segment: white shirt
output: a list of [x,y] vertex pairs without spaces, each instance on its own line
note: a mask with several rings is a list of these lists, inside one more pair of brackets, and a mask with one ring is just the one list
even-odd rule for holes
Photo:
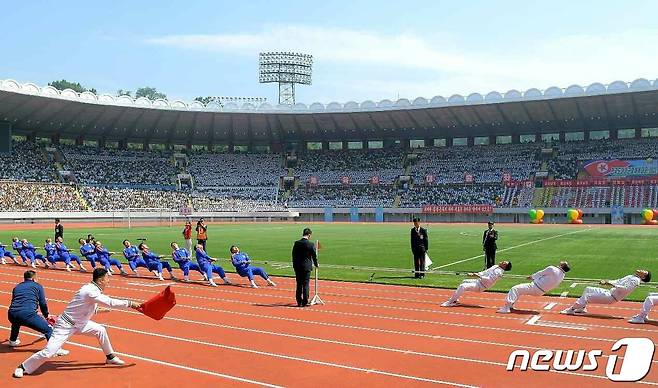
[[565,276],[565,272],[561,268],[554,266],[547,266],[544,270],[537,272],[532,275],[532,279],[535,285],[541,289],[545,293],[557,287],[561,283]]
[[497,265],[495,265],[482,272],[476,273],[480,276],[480,281],[483,287],[488,288],[492,287],[504,274],[504,270]]
[[87,324],[91,317],[96,311],[98,303],[107,307],[115,307],[130,308],[130,301],[126,300],[113,299],[103,294],[101,289],[95,283],[91,282],[81,287],[76,293],[65,309],[63,315],[65,314],[72,322],[77,327],[83,327]]
[[614,288],[610,290],[611,294],[617,301],[621,301],[634,291],[634,289],[640,285],[641,279],[634,275],[629,275],[619,279],[609,282],[613,284]]

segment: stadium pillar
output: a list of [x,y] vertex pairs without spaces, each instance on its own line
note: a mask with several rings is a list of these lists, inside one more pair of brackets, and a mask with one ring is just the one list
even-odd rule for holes
[[75,139],[75,145],[78,146],[82,146],[84,143],[84,139],[81,137],[79,137]]
[[584,133],[584,141],[589,141],[590,139],[590,132],[589,130],[585,130]]
[[28,141],[32,142],[36,142],[36,133],[33,132],[33,133],[28,134],[26,137]]
[[424,145],[427,149],[427,147],[434,147],[433,138],[425,138],[424,141]]
[[489,138],[489,144],[491,145],[495,145],[496,143],[496,135],[490,135]]
[[230,153],[234,153],[235,149],[234,144],[232,141],[228,144],[228,152]]
[[453,142],[453,137],[446,137],[446,147],[452,147],[454,143]]
[[635,131],[635,138],[637,139],[641,138],[641,130],[640,128],[636,128]]
[[467,137],[467,143],[468,147],[472,147],[474,144],[474,137],[470,136],[471,137]]
[[53,133],[55,134],[51,135],[51,143],[55,145],[58,145],[60,142],[60,134],[58,133]]
[[275,142],[271,144],[271,151],[275,153],[279,153],[283,151],[283,148],[281,143],[279,142]]
[[366,140],[362,141],[362,149],[368,149],[368,141],[364,141]]
[[329,141],[322,141],[322,150],[327,151],[325,150],[329,150]]
[[144,140],[142,146],[144,151],[148,151],[149,149],[149,142],[148,140]]
[[513,134],[511,137],[512,144],[519,144],[520,142],[520,135],[518,134]]
[[98,140],[98,147],[102,149],[103,148],[105,148],[106,143],[106,139],[104,138],[102,138]]
[[120,150],[124,150],[127,149],[127,139],[123,139],[118,142],[118,147]]
[[392,148],[394,147],[395,143],[395,141],[393,140],[383,140],[383,147],[387,149]]
[[609,135],[610,139],[614,140],[618,139],[618,130],[616,129],[613,129],[609,130]]
[[564,131],[560,131],[559,134],[559,142],[564,143],[566,140],[566,133]]
[[349,148],[348,141],[343,141],[342,144],[342,149],[344,150],[348,150]]
[[0,153],[11,153],[12,137],[12,126],[10,122],[0,122]]

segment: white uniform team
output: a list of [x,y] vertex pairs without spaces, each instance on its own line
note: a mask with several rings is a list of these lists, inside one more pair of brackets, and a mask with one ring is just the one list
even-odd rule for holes
[[475,279],[465,279],[458,287],[453,295],[447,301],[442,304],[443,307],[449,307],[456,306],[459,299],[463,293],[467,291],[472,292],[482,292],[493,286],[503,275],[505,271],[509,271],[512,267],[512,263],[508,261],[502,261],[497,265],[495,265],[483,271],[476,273],[470,273],[467,275]]
[[630,294],[639,286],[641,282],[648,282],[651,278],[651,272],[644,270],[636,270],[635,273],[613,281],[603,280],[599,283],[602,285],[611,285],[613,288],[609,290],[601,287],[586,287],[580,298],[570,307],[561,313],[570,315],[586,313],[586,307],[588,303],[597,304],[612,304],[620,301],[624,299]]
[[527,278],[533,282],[516,285],[511,288],[507,295],[505,305],[496,312],[500,313],[509,313],[520,296],[525,295],[532,295],[541,296],[555,288],[562,282],[566,273],[571,269],[567,261],[561,261],[558,266],[548,266],[543,270],[535,273]]

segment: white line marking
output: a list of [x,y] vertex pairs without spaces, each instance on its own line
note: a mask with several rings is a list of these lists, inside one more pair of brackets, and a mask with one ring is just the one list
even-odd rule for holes
[[533,315],[525,324],[533,326],[549,327],[556,328],[560,328],[578,330],[587,330],[586,325],[573,324],[569,323],[557,322],[546,321],[540,322],[541,316],[539,315]]
[[548,304],[544,307],[544,310],[550,310],[558,304],[556,302],[552,302]]
[[153,284],[149,283],[139,283],[127,282],[126,284],[144,287],[148,287],[153,288],[164,286],[174,285],[177,284],[172,282],[168,283],[157,283]]
[[[497,252],[502,252],[533,244],[553,239],[561,237],[568,235],[579,233],[591,230],[593,230],[589,228],[587,229],[583,229],[561,234],[528,242],[517,245],[510,247],[498,250]],[[484,253],[479,255],[475,256],[450,263],[435,267],[431,270],[435,270],[447,267],[469,261],[479,258],[484,258]]]
[[574,288],[580,283],[572,283],[570,286],[570,288]]
[[[228,379],[252,384],[275,388],[283,388],[283,387],[271,384],[224,374],[206,370],[195,367],[189,367],[184,365],[176,364],[150,358],[122,352],[116,352],[114,353],[129,358],[130,358],[170,367],[189,371]],[[91,346],[75,342],[69,340],[66,344],[74,345],[79,347],[103,352],[101,348]],[[42,334],[39,334],[23,331],[21,333],[36,337],[42,337]],[[12,330],[8,327],[0,325],[0,328],[8,331]]]
[[566,298],[569,292],[570,291],[565,291],[560,294],[560,298]]

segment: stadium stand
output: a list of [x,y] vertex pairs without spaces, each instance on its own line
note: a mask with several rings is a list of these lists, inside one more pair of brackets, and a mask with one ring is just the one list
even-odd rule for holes
[[6,181],[2,181],[0,184],[0,208],[6,211],[81,211],[86,209],[78,194],[75,186],[71,185]]
[[53,163],[43,151],[43,148],[33,142],[23,141],[14,141],[12,147],[15,151],[10,155],[0,155],[0,179],[27,181],[32,181],[51,182],[55,180],[56,175]]

